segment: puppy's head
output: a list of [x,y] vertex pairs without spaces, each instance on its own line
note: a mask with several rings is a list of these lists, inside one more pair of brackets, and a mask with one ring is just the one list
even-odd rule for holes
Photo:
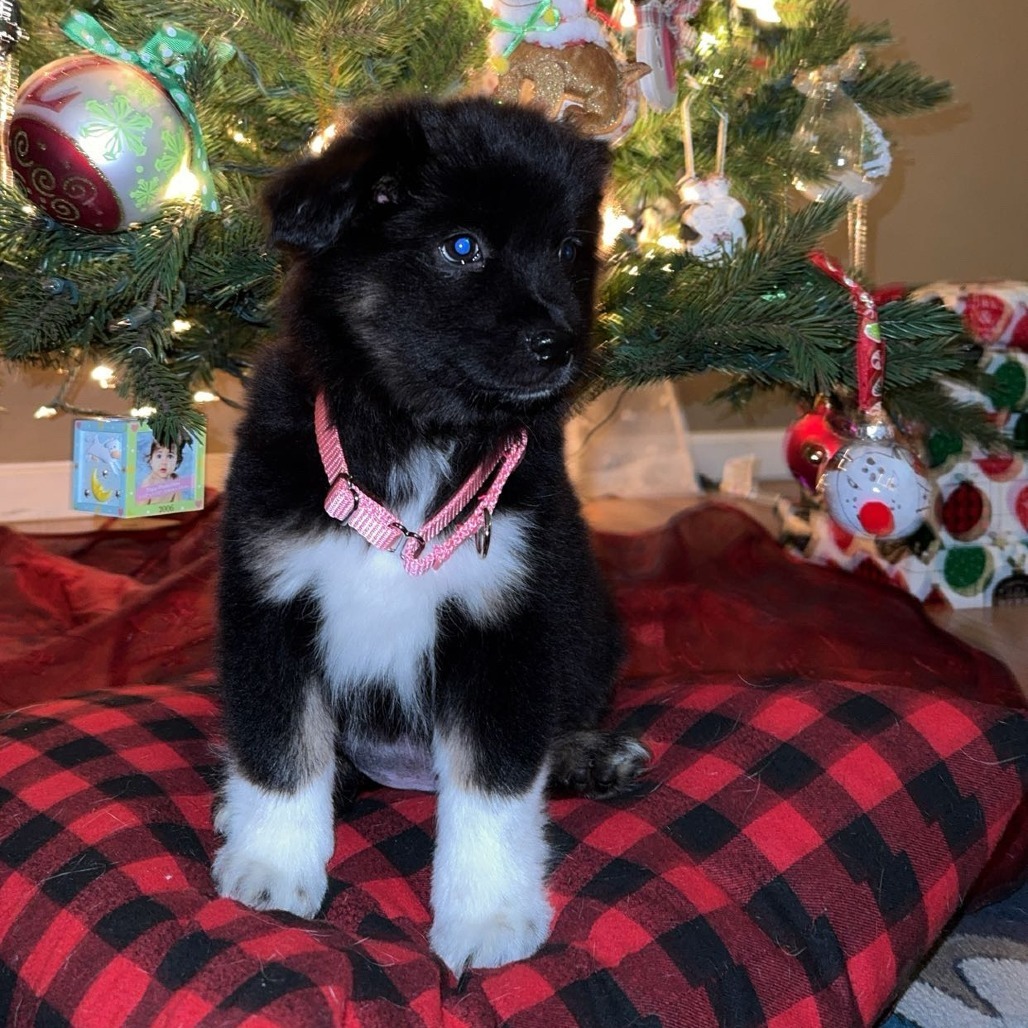
[[447,103],[413,102],[365,113],[321,155],[288,169],[272,182],[265,196],[273,241],[296,254],[291,310],[304,310],[308,325],[317,307],[319,364],[330,379],[356,364],[388,392],[391,401],[418,417],[455,425],[473,424],[500,411],[514,417],[563,403],[581,377],[588,356],[601,196],[610,159],[606,147],[526,109],[475,99]]

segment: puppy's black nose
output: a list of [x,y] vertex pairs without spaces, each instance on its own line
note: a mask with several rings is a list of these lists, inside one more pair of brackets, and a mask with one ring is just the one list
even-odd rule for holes
[[528,346],[539,362],[543,363],[564,364],[570,355],[571,345],[570,337],[565,334],[547,329],[531,332],[527,337]]

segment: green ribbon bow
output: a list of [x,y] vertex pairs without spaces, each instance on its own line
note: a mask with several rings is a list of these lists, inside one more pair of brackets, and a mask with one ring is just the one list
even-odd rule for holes
[[193,150],[192,170],[200,184],[200,202],[203,209],[212,212],[220,211],[198,118],[192,102],[180,84],[187,68],[184,57],[199,45],[199,38],[187,30],[165,22],[138,53],[123,47],[89,14],[75,10],[64,19],[61,26],[66,35],[80,45],[100,55],[115,58],[138,66],[158,80],[185,119],[191,134]]
[[[554,5],[552,0],[540,0],[534,10],[524,22],[514,23],[497,18],[491,19],[491,27],[500,32],[509,32],[513,34],[513,38],[501,53],[504,58],[509,58],[518,45],[522,42],[529,32],[554,31],[560,23],[560,12]],[[549,21],[542,20],[549,14]]]

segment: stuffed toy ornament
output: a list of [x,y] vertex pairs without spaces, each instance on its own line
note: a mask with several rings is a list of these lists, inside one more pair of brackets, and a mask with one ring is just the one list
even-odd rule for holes
[[745,243],[746,235],[743,220],[746,212],[742,204],[730,194],[730,181],[721,174],[701,179],[683,179],[679,185],[679,195],[684,206],[681,221],[685,244],[692,254],[701,259],[713,258],[732,253],[735,247]]
[[612,141],[621,137],[633,123],[638,104],[632,86],[651,69],[643,63],[618,61],[598,22],[589,15],[585,0],[540,0],[526,3],[515,0],[493,0],[493,33],[490,39],[491,65],[500,74],[494,98],[504,103],[526,103],[541,109],[549,118],[564,118],[585,134]]

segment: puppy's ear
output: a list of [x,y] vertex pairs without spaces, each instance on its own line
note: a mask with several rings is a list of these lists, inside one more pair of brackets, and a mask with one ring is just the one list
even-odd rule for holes
[[263,197],[272,243],[297,251],[315,253],[331,245],[345,226],[360,216],[401,203],[424,152],[426,142],[418,124],[417,109],[400,107],[367,113],[355,122],[348,134],[330,144],[320,156],[308,158],[280,172],[266,187]]
[[329,148],[323,155],[305,159],[279,172],[267,185],[263,194],[263,203],[269,227],[270,242],[285,248],[314,253],[327,247],[336,239],[344,224],[354,216],[359,202],[360,181],[373,153],[373,147],[364,141],[345,139]]

